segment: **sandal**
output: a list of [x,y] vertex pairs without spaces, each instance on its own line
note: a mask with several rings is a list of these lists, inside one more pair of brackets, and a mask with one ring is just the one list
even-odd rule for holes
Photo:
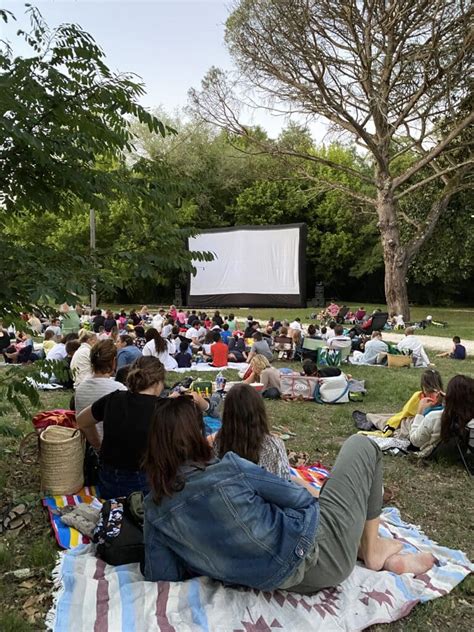
[[20,503],[14,507],[9,511],[3,515],[0,524],[0,534],[7,530],[12,530],[17,529],[20,525],[21,520],[24,516],[29,515],[29,520],[31,520],[31,514],[28,513],[26,505],[24,503]]

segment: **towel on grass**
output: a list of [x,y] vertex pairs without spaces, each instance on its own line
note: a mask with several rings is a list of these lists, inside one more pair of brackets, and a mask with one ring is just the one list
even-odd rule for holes
[[227,366],[221,367],[216,367],[212,366],[208,363],[204,362],[205,363],[193,363],[191,367],[176,368],[171,371],[174,373],[182,373],[194,371],[201,372],[213,371],[217,372],[226,370],[231,369],[239,371],[246,369],[249,365],[247,363],[229,362]]
[[283,591],[263,592],[253,589],[224,587],[220,582],[202,577],[182,582],[145,582],[137,564],[115,567],[109,566],[95,557],[92,545],[82,545],[61,554],[53,575],[55,583],[54,603],[47,617],[47,628],[55,632],[171,632],[269,632],[273,630],[293,632],[311,631],[316,632],[356,632],[375,624],[394,621],[408,615],[415,605],[446,595],[474,569],[464,553],[439,546],[428,538],[416,527],[402,521],[397,509],[388,508],[383,511],[381,533],[400,539],[407,550],[430,551],[439,561],[429,572],[416,577],[408,574],[400,576],[386,571],[375,572],[358,565],[347,580],[337,587],[309,596]]
[[76,506],[82,503],[92,504],[98,502],[96,497],[97,491],[95,487],[83,487],[77,494],[62,496],[52,496],[43,498],[42,504],[48,511],[49,516],[54,535],[59,546],[64,549],[72,548],[82,544],[88,544],[90,539],[75,529],[63,523],[57,510],[58,508],[66,506]]

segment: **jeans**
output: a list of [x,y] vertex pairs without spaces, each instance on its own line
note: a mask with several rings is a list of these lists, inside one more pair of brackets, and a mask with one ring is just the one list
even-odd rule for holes
[[132,471],[122,470],[103,464],[101,464],[99,472],[99,485],[100,497],[104,499],[116,498],[122,496],[129,496],[132,492],[141,491],[146,494],[150,491],[149,484],[145,472],[139,471]]

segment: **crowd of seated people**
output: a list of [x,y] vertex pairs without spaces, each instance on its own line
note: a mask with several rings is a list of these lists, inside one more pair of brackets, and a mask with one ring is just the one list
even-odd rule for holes
[[[234,314],[208,313],[171,307],[151,314],[147,306],[128,313],[97,310],[87,316],[75,307],[72,317],[33,325],[43,329],[43,355],[49,360],[64,362],[70,367],[77,422],[92,450],[98,454],[98,482],[102,498],[114,498],[138,491],[145,493],[145,579],[153,581],[176,581],[203,574],[225,582],[267,590],[280,589],[309,593],[336,585],[348,576],[359,558],[370,569],[423,574],[435,561],[429,553],[400,554],[401,543],[378,536],[382,501],[382,453],[376,444],[364,436],[352,436],[343,446],[319,498],[304,480],[292,478],[284,443],[272,433],[262,393],[281,390],[280,371],[273,366],[280,338],[288,341],[290,354],[304,349],[304,339],[319,340],[331,352],[351,348],[355,338],[363,340],[363,346],[352,355],[355,364],[373,364],[388,348],[380,331],[352,336],[338,319],[339,312],[331,305],[325,325],[304,325],[299,317],[290,322],[271,319],[262,324],[249,315],[245,323],[238,323]],[[474,415],[474,381],[468,376],[455,376],[444,394],[442,384],[431,393],[424,389],[408,432],[413,446],[430,450],[455,438],[465,445]],[[165,388],[166,372],[191,365],[198,358],[219,369],[231,362],[248,362],[248,375],[216,400]],[[18,332],[14,341],[0,323],[0,348],[11,363],[36,354],[31,333]],[[320,367],[310,359],[301,365],[305,376],[329,378],[342,375],[339,367]],[[206,439],[202,414],[211,414],[220,405],[221,428]],[[408,330],[400,346],[426,362],[413,331]],[[362,307],[349,318],[354,327],[369,321]],[[80,330],[69,331],[77,315],[80,319]],[[454,339],[453,358],[460,342]],[[216,547],[215,542],[225,542],[226,547]]]

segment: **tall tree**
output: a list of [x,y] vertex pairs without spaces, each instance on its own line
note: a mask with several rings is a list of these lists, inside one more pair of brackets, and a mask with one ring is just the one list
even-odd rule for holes
[[[271,99],[274,106],[311,117],[325,117],[333,130],[351,137],[364,152],[371,168],[369,172],[334,163],[301,149],[296,151],[279,146],[278,151],[310,162],[318,162],[365,183],[364,194],[347,184],[318,175],[317,185],[344,191],[371,207],[377,215],[385,267],[385,292],[389,309],[410,317],[406,282],[410,263],[430,237],[453,195],[472,183],[472,155],[460,149],[458,140],[474,121],[474,114],[459,107],[468,92],[469,67],[472,59],[472,5],[461,0],[350,0],[337,2],[326,0],[240,0],[227,22],[226,41],[244,80]],[[202,90],[190,93],[193,108],[202,118],[244,136],[248,130],[239,120],[240,103],[235,93],[235,80],[213,67],[203,81]],[[414,219],[401,209],[401,200],[434,181],[442,184],[424,217]],[[400,157],[414,152],[416,157],[399,170]],[[276,152],[276,146],[260,143],[260,149]],[[472,135],[464,133],[462,142],[472,146]],[[306,169],[307,179],[315,179]]]

